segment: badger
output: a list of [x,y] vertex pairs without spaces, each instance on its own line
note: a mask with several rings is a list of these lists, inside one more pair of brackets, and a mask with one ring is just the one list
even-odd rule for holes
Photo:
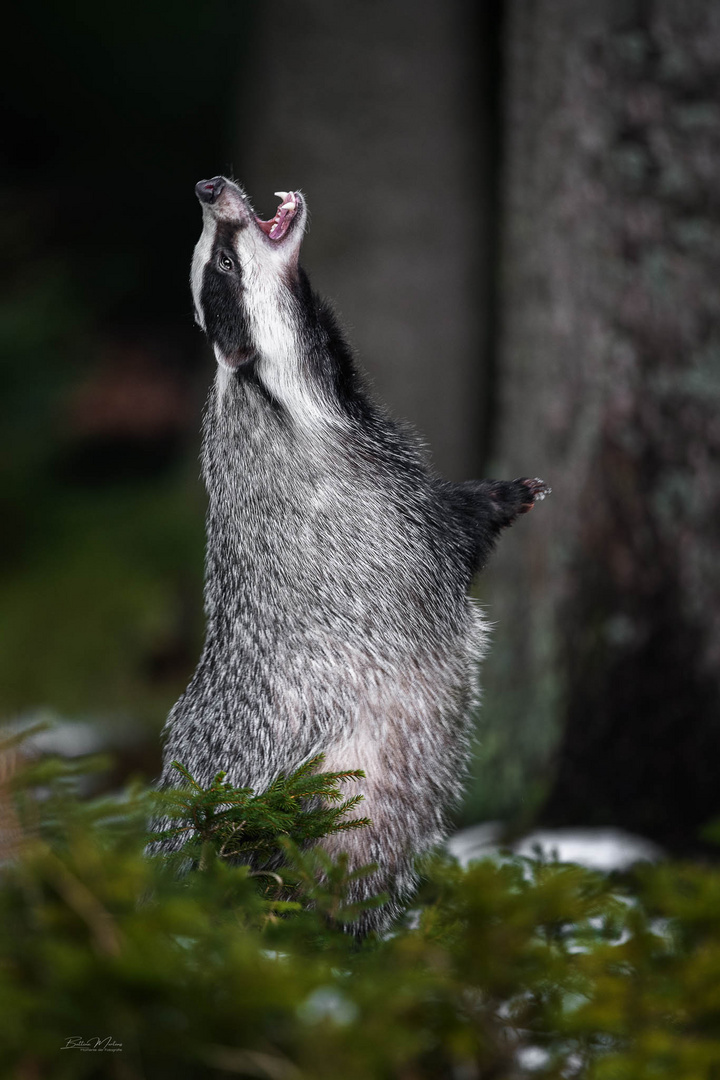
[[364,770],[358,786],[371,827],[328,836],[322,845],[332,855],[347,851],[350,869],[374,863],[376,870],[352,885],[351,901],[386,892],[388,903],[363,915],[358,933],[384,929],[395,916],[415,885],[414,858],[445,838],[449,809],[462,793],[478,686],[478,666],[487,644],[487,622],[469,593],[475,574],[483,567],[499,533],[550,491],[541,479],[451,483],[436,476],[416,435],[388,415],[367,392],[350,349],[329,306],[312,289],[298,259],[308,214],[301,192],[277,192],[281,204],[272,220],[260,220],[240,186],[220,175],[195,185],[204,223],[192,260],[191,285],[196,320],[212,347],[218,365],[204,414],[202,464],[208,496],[205,589],[206,639],[196,671],[165,723],[161,788],[176,783],[172,760],[179,759],[204,786],[223,768],[232,784],[260,790],[322,752],[327,771]]

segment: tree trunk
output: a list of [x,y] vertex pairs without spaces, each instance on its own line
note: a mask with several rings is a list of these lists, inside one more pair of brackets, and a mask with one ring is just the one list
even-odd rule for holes
[[[254,69],[245,75],[255,106],[242,118],[241,177],[262,210],[272,213],[274,188],[302,187],[313,217],[302,255],[315,287],[334,302],[378,394],[396,415],[410,420],[426,438],[439,470],[457,478],[478,474],[483,447],[483,412],[488,280],[485,256],[491,231],[492,165],[486,153],[495,4],[478,14],[469,0],[423,0],[413,5],[393,0],[338,5],[330,0],[279,0],[261,11]],[[479,48],[482,62],[479,76],[474,67]]]
[[[720,561],[717,556],[720,495],[720,6],[698,0],[597,4],[575,0],[515,0],[509,4],[507,51],[504,300],[502,316],[498,475],[541,475],[554,489],[552,497],[506,538],[490,574],[491,617],[499,622],[493,657],[487,666],[485,777],[497,772],[509,810],[550,790],[541,815],[548,824],[613,824],[638,830],[677,849],[694,847],[700,827],[720,811]],[[558,735],[553,779],[548,771]]]

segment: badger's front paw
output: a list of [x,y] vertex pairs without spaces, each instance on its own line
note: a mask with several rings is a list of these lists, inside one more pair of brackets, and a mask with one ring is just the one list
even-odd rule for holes
[[550,493],[550,488],[540,479],[519,478],[511,481],[500,481],[490,480],[482,482],[481,488],[488,498],[493,523],[496,529],[505,528],[513,524],[519,515],[526,513],[533,507],[534,503]]
[[535,503],[542,500],[551,493],[552,489],[540,478],[519,478],[512,483],[521,485],[524,489],[519,513],[525,513],[532,509]]

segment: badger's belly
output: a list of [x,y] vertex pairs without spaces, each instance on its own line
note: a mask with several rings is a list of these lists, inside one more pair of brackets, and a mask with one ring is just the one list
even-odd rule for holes
[[394,647],[365,641],[343,641],[322,632],[278,644],[268,677],[270,721],[277,734],[278,744],[297,760],[319,752],[334,756],[332,768],[377,768],[372,762],[379,760],[390,775],[418,758],[427,762],[429,771],[444,771],[446,758],[463,757],[469,716],[477,695],[478,664],[483,654],[487,631],[479,609],[467,602],[466,621],[451,637],[433,643],[396,641]]
[[[444,838],[447,807],[462,794],[472,722],[472,708],[477,699],[478,662],[483,650],[486,631],[478,612],[471,612],[467,635],[451,649],[424,658],[378,683],[376,692],[363,697],[361,688],[350,723],[329,732],[322,748],[325,755],[324,770],[363,769],[364,779],[345,782],[344,795],[361,794],[364,800],[356,812],[371,819],[372,827],[354,834],[350,843],[353,866],[380,861],[405,865],[410,853],[417,854]],[[323,843],[332,853],[348,848],[348,837],[343,833]]]
[[341,637],[339,627],[307,622],[294,628],[286,622],[252,626],[252,635],[241,631],[235,638],[209,641],[195,677],[168,719],[166,755],[178,757],[203,784],[221,768],[235,784],[263,787],[279,772],[290,770],[317,753],[326,753],[325,769],[366,769],[379,783],[393,785],[403,772],[425,777],[448,777],[462,767],[470,713],[476,694],[478,663],[484,651],[487,630],[479,610],[468,601],[463,622],[449,635],[430,643],[420,635],[415,643],[398,635]]

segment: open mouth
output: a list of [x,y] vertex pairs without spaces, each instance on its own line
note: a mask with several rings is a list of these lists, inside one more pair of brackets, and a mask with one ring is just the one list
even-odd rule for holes
[[256,216],[255,220],[263,232],[273,241],[280,241],[287,233],[301,205],[300,196],[295,192],[278,192],[274,194],[282,200],[274,217],[270,220],[265,221]]

